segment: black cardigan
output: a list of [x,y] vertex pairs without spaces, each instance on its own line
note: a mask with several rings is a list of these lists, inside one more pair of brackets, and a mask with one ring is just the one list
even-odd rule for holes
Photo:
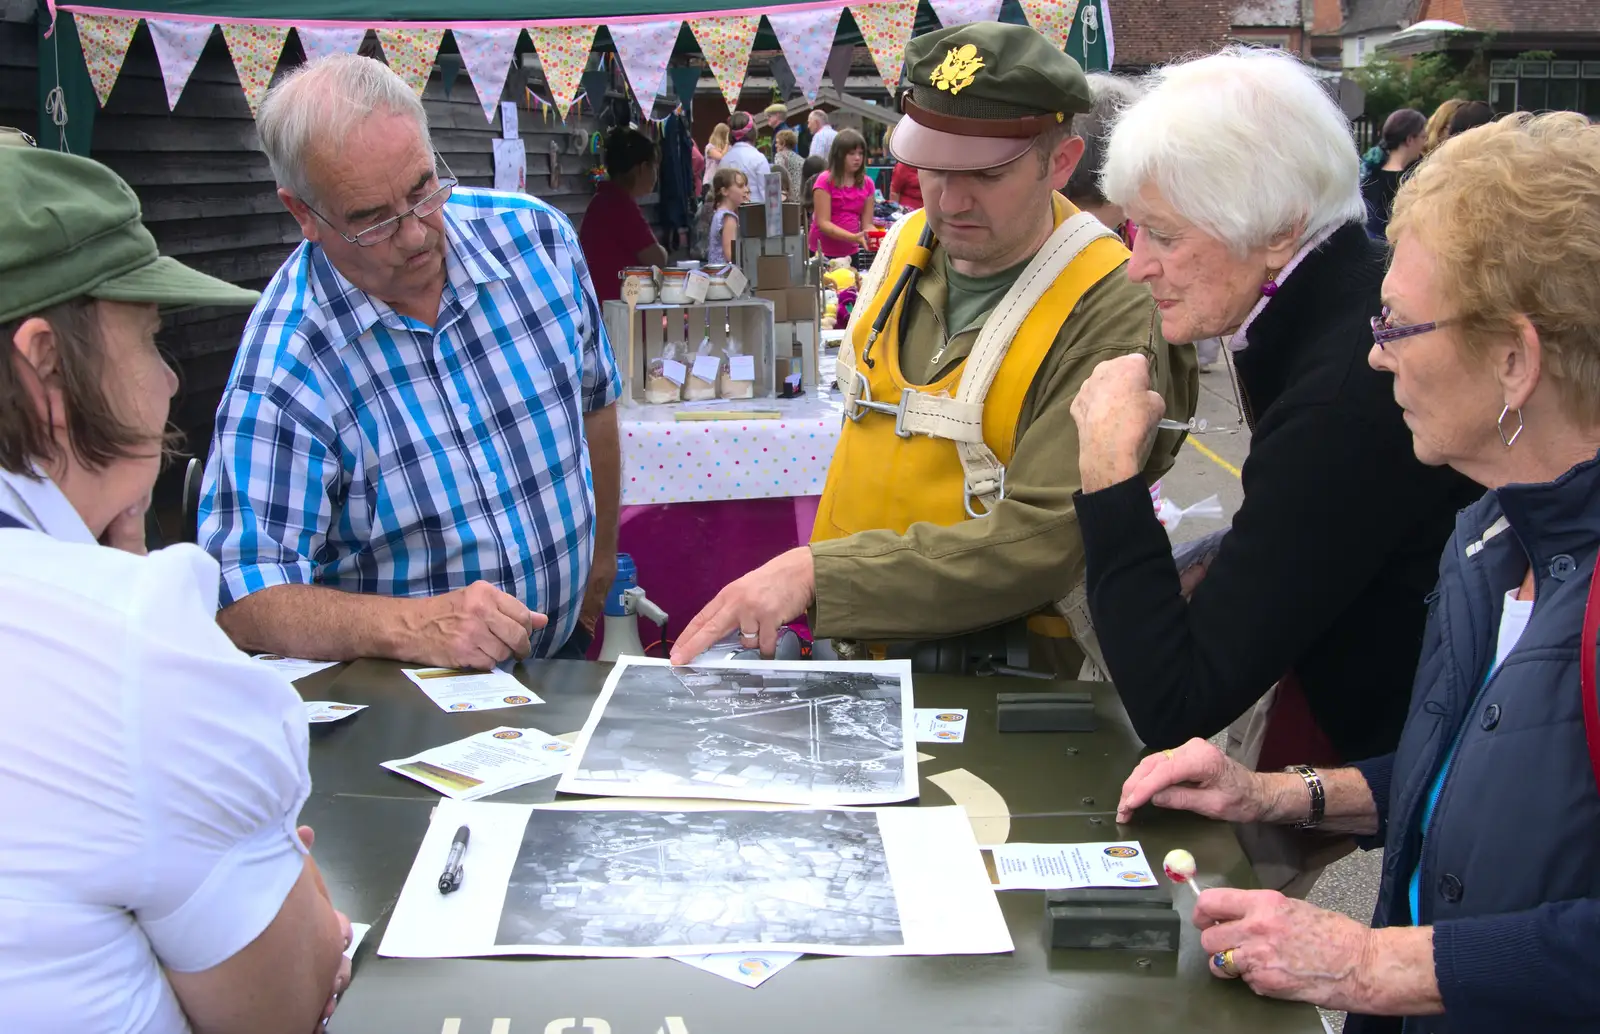
[[1105,660],[1136,730],[1151,747],[1173,747],[1193,736],[1208,737],[1228,726],[1290,669],[1298,676],[1317,723],[1346,762],[1392,752],[1405,719],[1427,610],[1425,597],[1436,583],[1439,557],[1458,509],[1482,495],[1482,489],[1449,468],[1428,468],[1417,460],[1388,376],[1367,365],[1386,261],[1385,250],[1355,224],[1344,226],[1303,261],[1247,330],[1248,347],[1234,356],[1254,436],[1242,473],[1244,500],[1206,576],[1187,604],[1181,597],[1169,540],[1151,509],[1147,487],[1139,477],[1075,499],[1086,551],[1088,600]]

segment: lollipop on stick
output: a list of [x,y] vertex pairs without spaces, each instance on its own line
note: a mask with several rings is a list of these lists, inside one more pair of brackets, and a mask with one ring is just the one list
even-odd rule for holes
[[1179,889],[1176,895],[1183,899],[1180,910],[1192,919],[1193,913],[1201,887],[1195,877],[1197,866],[1194,856],[1186,849],[1178,848],[1168,852],[1163,861],[1163,870]]

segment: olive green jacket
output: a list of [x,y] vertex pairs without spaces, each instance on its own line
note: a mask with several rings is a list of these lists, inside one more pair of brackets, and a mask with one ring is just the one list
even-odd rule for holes
[[[1077,427],[1069,409],[1077,392],[1098,362],[1135,351],[1153,359],[1153,388],[1167,400],[1167,416],[1184,421],[1194,414],[1198,392],[1198,366],[1193,346],[1168,344],[1161,338],[1149,289],[1128,281],[1124,264],[1085,293],[1042,362],[1019,416],[1014,454],[1006,470],[1006,495],[988,516],[944,527],[917,522],[904,534],[871,530],[811,545],[815,569],[814,634],[821,637],[872,640],[931,639],[974,631],[1038,612],[1069,593],[1084,577],[1083,546],[1072,499],[1079,487]],[[948,289],[943,248],[937,246],[924,274],[918,279],[901,345],[902,373],[912,383],[929,384],[969,354],[985,317],[951,336],[943,322]],[[1152,484],[1173,465],[1183,433],[1161,431],[1143,473]]]

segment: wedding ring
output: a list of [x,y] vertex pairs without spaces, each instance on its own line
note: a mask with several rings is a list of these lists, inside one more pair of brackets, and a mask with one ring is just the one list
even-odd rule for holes
[[1234,960],[1234,948],[1215,953],[1211,961],[1214,967],[1227,976],[1237,978],[1240,974]]
[[747,632],[741,631],[740,637],[742,641],[755,642],[758,638],[758,632]]

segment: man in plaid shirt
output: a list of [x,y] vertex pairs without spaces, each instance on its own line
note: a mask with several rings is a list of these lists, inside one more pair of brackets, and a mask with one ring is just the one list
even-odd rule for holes
[[620,462],[615,407],[621,384],[576,235],[562,214],[532,197],[459,187],[433,151],[422,107],[406,83],[378,61],[342,54],[315,62],[280,81],[263,103],[257,125],[283,201],[307,238],[271,280],[248,324],[219,412],[200,505],[200,542],[223,566],[220,624],[242,648],[324,660],[379,656],[428,665],[489,668],[511,657],[573,655],[585,647],[615,571]]

